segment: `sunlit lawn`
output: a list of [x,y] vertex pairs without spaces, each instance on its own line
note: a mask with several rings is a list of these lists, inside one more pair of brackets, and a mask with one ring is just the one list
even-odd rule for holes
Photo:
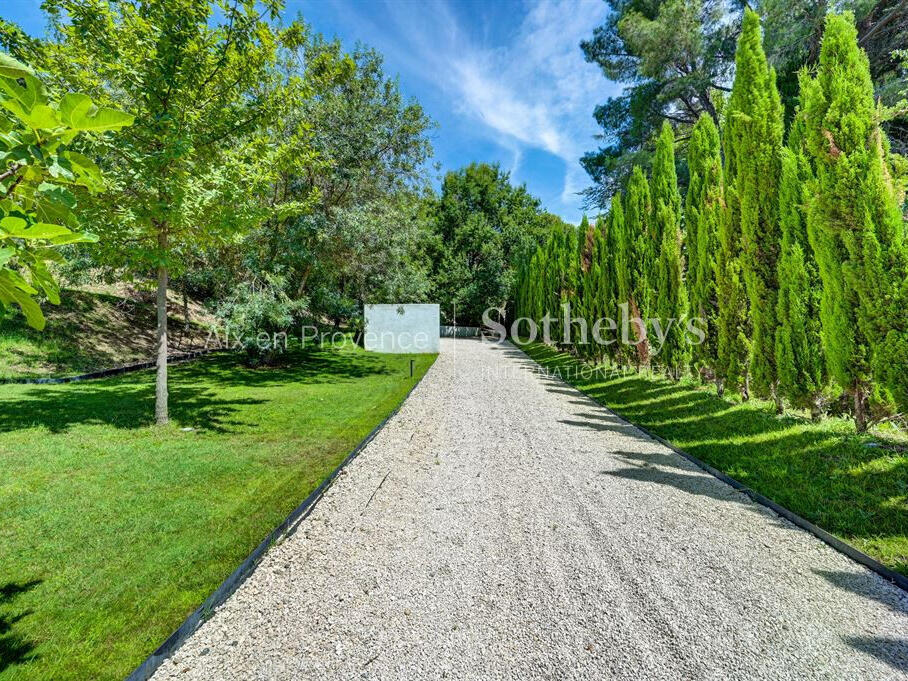
[[[348,348],[298,353],[284,369],[250,370],[225,355],[171,369],[171,426],[153,427],[153,374],[144,372],[115,379],[58,386],[0,385],[0,679],[121,679],[159,645],[286,516],[403,397],[434,360],[434,356],[376,355]],[[409,376],[410,357],[415,358],[416,379]]]
[[[908,576],[908,458],[904,441],[894,442],[881,435],[858,437],[849,421],[837,418],[814,423],[797,415],[776,416],[768,403],[753,401],[745,403],[717,398],[713,389],[699,386],[691,380],[675,383],[650,375],[634,374],[620,375],[605,371],[581,373],[579,360],[544,344],[521,345],[532,358],[551,371],[559,370],[563,378],[626,419],[644,427],[682,449],[850,543],[897,571]],[[630,461],[626,476],[642,473]]]

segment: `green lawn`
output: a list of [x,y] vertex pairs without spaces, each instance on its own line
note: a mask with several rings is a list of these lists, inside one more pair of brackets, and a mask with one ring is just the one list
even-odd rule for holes
[[[743,403],[716,398],[715,391],[695,384],[692,380],[675,383],[650,375],[616,375],[601,367],[600,371],[580,373],[584,365],[572,356],[539,343],[521,346],[527,354],[550,371],[558,370],[564,379],[626,419],[644,427],[765,496],[854,545],[896,571],[908,575],[908,460],[904,439],[897,441],[880,433],[858,438],[849,420],[831,418],[817,424],[797,415],[775,416],[769,403],[754,401]],[[630,458],[625,473],[629,478],[641,473]]]
[[[159,645],[307,495],[377,423],[393,409],[434,360],[434,355],[374,355],[355,349],[329,349],[296,354],[288,367],[256,371],[240,367],[232,357],[219,356],[171,368],[171,426],[153,428],[153,375],[147,371],[115,379],[58,386],[0,385],[0,679],[121,679]],[[411,356],[416,359],[416,379],[408,376]]]

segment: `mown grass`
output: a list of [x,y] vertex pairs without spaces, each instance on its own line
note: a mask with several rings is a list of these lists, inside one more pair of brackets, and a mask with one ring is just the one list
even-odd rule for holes
[[858,437],[849,421],[842,419],[827,419],[817,423],[795,414],[774,415],[771,404],[754,400],[746,403],[718,398],[713,390],[698,385],[691,379],[675,383],[657,376],[600,368],[594,371],[573,356],[542,344],[528,344],[518,346],[547,370],[556,373],[577,388],[626,419],[645,428],[855,546],[896,571],[908,575],[908,455],[903,440],[897,441],[880,433]]
[[[219,356],[171,368],[171,425],[153,427],[153,374],[144,372],[109,380],[53,386],[11,385],[0,387],[0,680],[121,679],[153,651],[286,516],[402,398],[433,361],[435,356],[380,355],[339,348],[295,353],[287,367],[251,371],[231,357]],[[416,378],[409,376],[410,357],[415,358]]]

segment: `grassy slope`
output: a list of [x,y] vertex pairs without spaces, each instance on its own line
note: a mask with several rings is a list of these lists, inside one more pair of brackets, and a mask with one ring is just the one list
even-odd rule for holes
[[[68,290],[61,292],[61,306],[43,305],[48,324],[41,333],[28,327],[19,313],[13,313],[0,320],[0,377],[27,377],[76,374],[154,358],[156,317],[153,301],[136,301],[134,296],[127,297],[112,290]],[[209,332],[203,324],[191,323],[187,331],[182,318],[182,307],[175,302],[178,298],[172,294],[169,309],[172,353],[204,346]],[[198,305],[191,304],[190,319],[204,321],[207,317]]]
[[153,376],[147,371],[111,380],[56,386],[0,385],[0,679],[120,679],[154,649],[342,459],[400,401],[416,380],[409,377],[409,358],[416,358],[417,379],[429,368],[435,356],[381,355],[337,349],[310,352],[283,369],[250,370],[237,366],[232,358],[214,357],[171,369],[171,426],[152,428]]
[[[558,369],[564,379],[625,418],[652,431],[687,452],[854,545],[891,568],[908,576],[908,458],[905,448],[879,437],[871,438],[896,449],[867,447],[870,437],[858,438],[849,421],[832,418],[816,424],[793,415],[775,417],[769,404],[756,401],[737,403],[717,398],[714,392],[689,382],[673,383],[657,377],[632,374],[617,377],[604,369],[592,375],[578,372],[583,365],[571,356],[541,344],[521,346],[534,359],[549,370]],[[640,463],[628,457],[628,467],[621,473],[632,478],[640,473]],[[673,477],[667,474],[665,484],[673,484]]]

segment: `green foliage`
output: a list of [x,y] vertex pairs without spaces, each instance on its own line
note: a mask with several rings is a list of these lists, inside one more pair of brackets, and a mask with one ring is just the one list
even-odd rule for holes
[[832,376],[855,395],[858,429],[864,428],[861,404],[874,376],[893,391],[901,405],[906,405],[908,374],[906,332],[908,328],[908,281],[906,277],[905,228],[900,208],[899,188],[890,173],[888,143],[880,126],[866,54],[859,48],[852,15],[831,15],[827,20],[816,78],[802,74],[802,99],[805,122],[805,142],[814,162],[816,181],[811,188],[807,224],[823,284],[821,311],[824,349]]
[[718,335],[719,307],[717,293],[718,234],[723,208],[722,164],[718,131],[711,117],[702,114],[693,128],[688,148],[689,185],[685,199],[685,240],[687,259],[687,285],[691,315],[700,319],[700,324],[706,333],[704,342],[692,348],[692,358],[696,367],[713,371],[718,359]]
[[[708,0],[606,0],[610,10],[604,23],[581,46],[586,60],[600,67],[605,78],[625,85],[621,94],[594,108],[594,116],[609,144],[582,156],[581,162],[594,184],[584,192],[589,204],[605,208],[614,192],[626,184],[634,164],[648,166],[653,154],[652,142],[664,120],[670,120],[679,132],[686,133],[703,112],[720,124],[723,92],[728,90],[734,71],[734,50],[744,7],[750,7],[760,14],[764,29],[764,46],[771,65],[775,68],[788,123],[792,120],[798,97],[798,72],[804,65],[813,66],[818,59],[825,16],[830,11],[853,10],[857,16],[860,43],[870,56],[871,73],[877,85],[877,95],[889,106],[906,97],[906,71],[899,61],[897,50],[908,43],[908,8],[899,0],[837,0],[834,4],[812,0],[759,0],[749,3]],[[900,153],[908,151],[908,126],[904,115],[885,124]]]
[[[810,408],[816,414],[820,413],[822,392],[828,383],[822,347],[820,316],[821,312],[820,300],[822,287],[817,264],[807,237],[805,209],[811,185],[811,172],[805,157],[799,147],[783,149],[780,188],[780,218],[782,239],[778,273],[779,285],[775,353],[781,393],[796,406]],[[793,135],[795,146],[799,142],[798,135]]]
[[[619,304],[626,304],[631,318],[645,319],[646,311],[641,307],[648,290],[648,275],[651,270],[647,256],[651,251],[648,241],[651,237],[650,221],[652,217],[652,206],[649,185],[640,166],[635,166],[629,180],[625,197],[624,230],[619,245],[619,252],[617,260],[618,276]],[[648,358],[647,343],[642,339],[645,332],[645,328],[637,328],[636,337],[642,341],[637,344],[637,361],[644,364]]]
[[747,301],[741,272],[740,253],[740,243],[741,237],[737,194],[732,179],[735,175],[735,160],[731,146],[726,145],[724,170],[725,184],[725,203],[720,217],[718,233],[718,249],[716,257],[716,293],[718,312],[716,335],[716,362],[714,366],[719,392],[740,388],[747,372],[748,332]]
[[31,327],[44,329],[45,318],[34,297],[42,294],[53,304],[60,304],[59,288],[49,265],[64,262],[59,247],[69,244],[98,241],[97,235],[79,230],[79,193],[99,192],[104,186],[100,170],[90,159],[73,149],[72,143],[82,133],[99,133],[118,130],[131,124],[132,116],[110,108],[99,108],[85,94],[69,93],[55,101],[50,98],[42,82],[31,69],[4,53],[0,53],[0,302],[6,308],[17,304]]
[[749,301],[749,316],[752,327],[749,361],[749,369],[756,392],[767,395],[776,391],[777,376],[774,353],[778,288],[777,272],[780,242],[778,219],[778,188],[783,131],[781,103],[775,84],[775,73],[768,63],[762,48],[759,18],[754,12],[746,10],[736,56],[736,75],[726,114],[726,150],[734,159],[734,173],[726,175],[726,182],[733,184],[739,209],[740,231],[742,245],[740,261]]
[[669,118],[684,127],[691,125],[705,112],[718,122],[717,87],[723,87],[732,71],[731,55],[734,44],[737,8],[728,17],[729,5],[717,0],[607,0],[610,10],[605,23],[596,28],[591,39],[581,43],[585,58],[601,67],[605,77],[617,82],[630,83],[620,96],[610,98],[595,110],[594,116],[603,130],[603,137],[614,143],[584,156],[581,162],[596,184],[586,192],[589,202],[604,207],[614,192],[629,179],[634,164],[646,163],[652,152],[651,142],[665,120]]
[[284,291],[284,282],[277,277],[269,276],[258,282],[241,282],[234,291],[218,308],[217,315],[231,349],[242,349],[245,353],[247,363],[252,366],[271,363],[288,349],[290,336],[295,334],[294,323],[299,321],[305,311],[305,300],[292,300]]
[[647,265],[651,268],[647,278],[647,301],[643,306],[652,323],[658,320],[665,338],[656,361],[666,367],[675,378],[679,377],[686,364],[689,354],[686,339],[679,329],[687,315],[688,300],[682,273],[681,201],[676,178],[674,150],[674,137],[670,124],[664,122],[656,147],[651,183],[653,212],[651,234],[647,241],[650,250],[647,254]]
[[625,219],[622,195],[619,193],[612,196],[609,213],[605,219],[600,221],[603,228],[603,245],[600,251],[600,272],[601,278],[600,293],[603,315],[618,319],[618,305],[620,301],[619,273],[621,245],[625,232]]
[[[434,204],[432,211],[436,241],[432,254],[433,266],[432,277],[435,296],[446,320],[453,321],[455,315],[458,324],[479,326],[484,309],[505,305],[513,296],[517,264],[530,257],[536,248],[545,242],[552,230],[564,224],[560,219],[541,210],[539,200],[529,194],[524,186],[511,186],[509,175],[496,165],[474,163],[458,171],[447,173],[443,181],[441,195]],[[567,279],[550,290],[560,292],[569,288],[568,278],[577,279],[577,267],[557,271],[566,273]],[[558,252],[547,255],[567,265],[568,252],[559,247]],[[554,312],[558,305],[548,301],[544,307]]]

